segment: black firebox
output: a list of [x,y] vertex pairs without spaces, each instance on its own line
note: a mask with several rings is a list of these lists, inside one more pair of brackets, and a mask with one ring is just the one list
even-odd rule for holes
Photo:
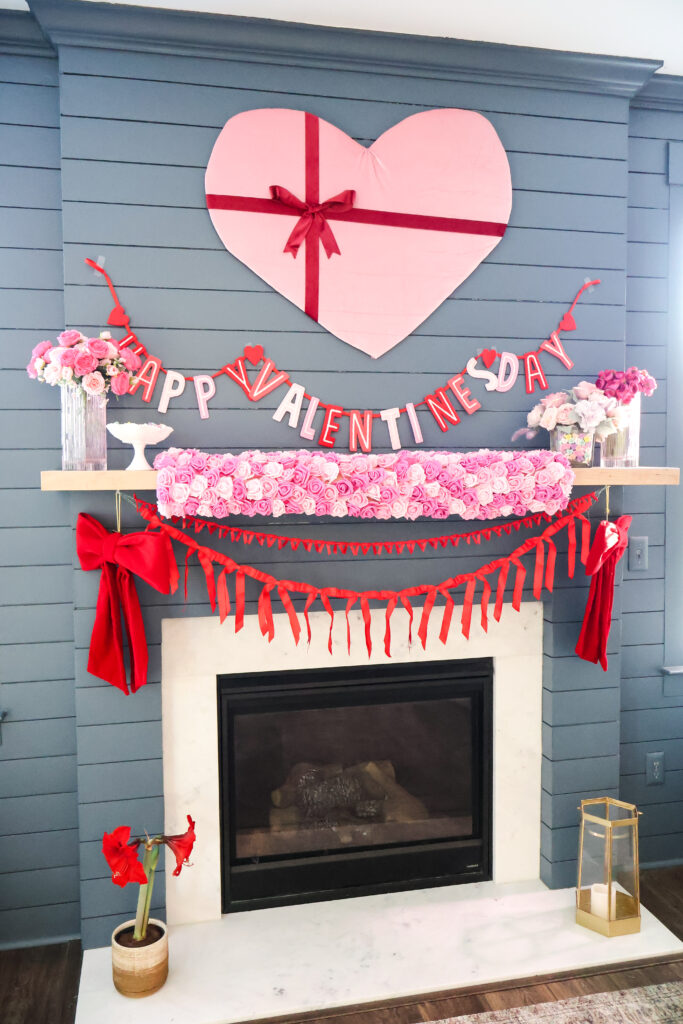
[[223,912],[237,910],[491,879],[492,696],[492,659],[469,660],[219,676],[218,689]]

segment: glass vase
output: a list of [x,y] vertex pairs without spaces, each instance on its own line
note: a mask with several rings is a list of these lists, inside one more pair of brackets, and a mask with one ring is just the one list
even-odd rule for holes
[[62,470],[107,470],[106,420],[107,396],[103,394],[94,396],[86,394],[80,387],[61,387],[61,424]]
[[566,456],[571,466],[576,467],[584,467],[593,465],[594,437],[593,431],[585,431],[576,425],[558,425],[550,431],[550,449]]
[[619,407],[625,419],[624,425],[613,434],[601,441],[600,465],[607,468],[614,467],[637,467],[639,463],[639,451],[641,408],[641,394],[637,393],[629,404]]

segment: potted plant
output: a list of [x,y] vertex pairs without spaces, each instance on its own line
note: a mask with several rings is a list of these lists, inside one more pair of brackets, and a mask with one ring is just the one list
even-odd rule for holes
[[[110,834],[104,833],[102,851],[112,872],[112,883],[124,887],[129,883],[140,884],[136,917],[117,926],[112,935],[112,964],[114,985],[121,994],[135,998],[149,995],[159,990],[165,982],[168,974],[168,941],[166,925],[162,921],[149,918],[155,873],[161,845],[167,845],[176,857],[175,877],[179,875],[183,865],[188,863],[195,840],[195,823],[188,814],[188,830],[180,835],[130,838],[130,826],[120,826]],[[144,849],[143,861],[139,860],[139,847]]]
[[550,448],[565,455],[572,466],[591,466],[593,459],[594,440],[602,441],[619,429],[622,413],[617,399],[606,394],[593,383],[583,381],[569,390],[546,395],[532,408],[527,417],[527,428],[522,428],[513,435],[513,440],[521,436],[532,439],[542,427],[550,433]]

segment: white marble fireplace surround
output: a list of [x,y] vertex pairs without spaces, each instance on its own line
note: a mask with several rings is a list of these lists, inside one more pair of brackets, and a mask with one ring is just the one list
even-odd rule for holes
[[[221,626],[217,618],[165,619],[162,630],[162,703],[166,831],[178,831],[190,810],[198,823],[193,865],[167,884],[167,919],[170,925],[170,977],[158,994],[141,1000],[126,999],[112,988],[110,948],[88,949],[84,955],[75,1024],[235,1024],[247,1021],[273,1021],[282,1016],[387,1000],[534,975],[681,953],[683,944],[644,909],[640,934],[608,939],[575,924],[573,890],[548,890],[539,879],[541,760],[541,699],[542,605],[526,602],[518,615],[507,606],[500,624],[491,623],[488,636],[475,627],[468,644],[453,627],[447,646],[432,638],[425,653],[418,644],[408,650],[402,613],[391,619],[395,661],[494,657],[493,881],[220,915],[221,905],[216,675],[225,673],[367,664],[359,614],[352,625],[355,644],[350,657],[346,651],[344,615],[336,616],[333,659],[327,650],[328,615],[312,615],[313,643],[295,646],[285,616],[276,616],[276,638],[270,647],[261,636],[252,615],[236,637],[230,621]],[[383,663],[383,612],[373,613],[373,664]]]
[[[193,869],[185,871],[166,888],[168,925],[187,924],[221,918],[221,898],[217,694],[216,676],[228,673],[265,672],[368,664],[360,611],[351,616],[352,654],[347,652],[345,616],[336,614],[332,656],[327,649],[329,617],[325,612],[311,613],[312,643],[295,645],[286,614],[275,615],[275,637],[270,645],[261,635],[255,615],[245,617],[245,628],[235,635],[231,619],[221,625],[217,617],[173,618],[162,622],[162,716],[165,819],[167,831],[178,832],[191,811],[201,837]],[[407,613],[401,608],[392,617],[392,663],[487,657],[494,658],[493,735],[493,881],[501,883],[534,880],[539,878],[542,733],[542,604],[528,601],[518,613],[506,606],[499,623],[491,622],[487,635],[477,625],[467,642],[454,623],[445,646],[434,631],[425,652],[418,640],[408,647]],[[372,610],[372,664],[387,663],[383,647],[384,609]]]

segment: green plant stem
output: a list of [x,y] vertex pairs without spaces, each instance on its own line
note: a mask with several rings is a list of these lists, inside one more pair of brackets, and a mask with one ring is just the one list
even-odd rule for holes
[[159,846],[156,842],[146,846],[143,861],[143,866],[147,879],[147,884],[140,886],[133,937],[134,941],[142,941],[146,935],[152,896],[155,872],[159,855]]

